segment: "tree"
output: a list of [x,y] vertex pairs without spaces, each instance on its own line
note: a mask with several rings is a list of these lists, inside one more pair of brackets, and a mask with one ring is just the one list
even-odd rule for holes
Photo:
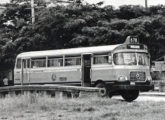
[[30,4],[25,4],[21,5],[17,4],[9,4],[4,12],[0,17],[0,65],[5,66],[4,68],[7,69],[13,67],[15,58],[19,53],[29,51],[55,49],[84,46],[91,46],[113,44],[119,44],[125,41],[126,36],[131,35],[135,35],[140,37],[140,42],[145,44],[149,47],[151,54],[152,61],[159,57],[165,54],[165,48],[163,47],[165,44],[165,14],[161,11],[165,11],[163,7],[159,7],[154,10],[151,7],[147,10],[140,6],[122,6],[116,10],[111,6],[107,6],[103,8],[99,7],[99,5],[86,5],[76,6],[73,4],[66,6],[57,6],[49,8],[44,7],[40,10],[36,10],[36,21],[33,27],[30,21],[31,17]]

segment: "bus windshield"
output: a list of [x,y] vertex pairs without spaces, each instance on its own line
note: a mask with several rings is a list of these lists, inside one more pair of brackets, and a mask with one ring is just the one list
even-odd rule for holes
[[115,66],[116,65],[149,65],[149,58],[147,54],[145,53],[116,53],[117,54],[114,54],[113,58]]

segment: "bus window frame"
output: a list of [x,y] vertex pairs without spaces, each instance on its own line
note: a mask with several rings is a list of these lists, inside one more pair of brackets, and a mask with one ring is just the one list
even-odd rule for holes
[[[23,68],[26,69],[30,69],[31,67],[31,59],[29,58],[23,58],[25,59],[21,59],[23,60],[23,65],[24,63]],[[28,64],[29,64],[29,65],[28,66]]]
[[[22,59],[21,58],[16,58],[15,70],[16,69],[21,69],[22,67],[21,68],[21,63]],[[18,59],[20,60],[20,64],[19,62],[20,65],[20,68],[17,67],[18,63]]]
[[[69,67],[80,66],[82,65],[82,59],[81,55],[66,55],[62,58],[64,58],[63,62],[64,62],[63,66],[65,67]],[[78,65],[66,65],[66,59],[69,58],[79,58],[80,60],[80,64]]]
[[[92,57],[92,65],[96,66],[97,65],[112,65],[112,60],[111,58],[111,63],[109,63],[109,57],[111,56],[112,59],[112,54],[110,53],[105,52],[107,53],[94,53]],[[96,61],[94,60],[96,56],[97,57],[98,56],[107,56],[108,58],[107,59],[107,63],[96,63],[98,64],[94,63]]]
[[[31,58],[30,63],[31,64],[30,68],[33,69],[48,68],[47,67],[47,56],[43,56],[45,57],[35,57]],[[33,59],[43,59],[44,60],[45,58],[45,66],[44,67],[40,67],[36,66],[38,67],[33,67],[32,62],[36,60]]]
[[[123,65],[119,65],[115,64],[114,59],[114,55],[120,53],[135,53],[136,61],[136,65],[127,65],[130,66],[149,66],[150,65],[150,54],[146,52],[142,51],[144,52],[136,51],[121,51],[119,52],[114,52],[112,55],[112,61],[113,65],[118,66],[123,66]],[[138,62],[138,55],[136,54],[141,53],[146,54],[147,58],[148,56],[149,62],[148,60],[149,64],[149,65],[139,65]],[[125,66],[126,65],[124,65],[124,66]]]
[[[137,64],[140,66],[150,66],[150,54],[148,53],[138,53],[140,54],[136,54],[137,60]],[[144,55],[145,54],[147,58],[147,64],[143,55],[143,59],[142,57],[143,61],[145,64],[139,64],[139,56],[137,56],[141,54]]]
[[[49,68],[55,68],[64,67],[64,56],[47,56],[47,63],[46,67]],[[61,59],[62,61],[62,65],[56,66],[49,66],[49,60],[53,60],[54,59],[59,59],[57,60]]]

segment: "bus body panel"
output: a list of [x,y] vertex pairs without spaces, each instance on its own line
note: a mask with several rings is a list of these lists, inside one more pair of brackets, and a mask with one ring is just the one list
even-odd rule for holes
[[14,69],[14,84],[21,84],[21,78],[22,80],[21,76],[22,74],[21,69]]
[[92,81],[102,80],[103,81],[112,81],[116,80],[116,78],[114,68],[112,65],[96,65],[98,66],[93,66],[91,70],[92,71],[91,75],[92,79]]
[[[119,66],[107,67],[103,66],[105,67],[101,66],[100,67],[96,66],[98,67],[93,67],[92,70],[92,81],[102,80],[106,82],[106,81],[110,81],[108,82],[113,81],[111,82],[116,81],[121,82],[123,81],[119,81],[119,77],[125,77],[128,79],[124,79],[130,81],[130,74],[131,72],[144,73],[146,77],[145,76],[145,80],[138,80],[133,82],[146,82],[148,76],[149,77],[150,77],[150,73],[149,68],[148,66],[140,66],[142,67],[136,66],[131,66],[133,67],[127,66],[121,66],[123,67]],[[139,77],[141,77],[140,75]]]
[[146,77],[150,76],[150,74],[149,67],[147,66],[139,66],[141,67],[137,66],[131,66],[133,67],[127,66],[116,66],[115,65],[114,70],[116,74],[116,79],[117,81],[119,77],[122,76],[126,76],[128,80],[130,80],[130,76],[131,72],[141,72],[145,74],[145,76],[148,76]]
[[[24,79],[23,83],[28,83],[32,84],[41,83],[58,83],[58,82],[62,83],[69,82],[75,84],[73,83],[77,83],[81,84],[81,68],[80,66],[78,67],[71,67],[53,68],[47,68],[33,69],[29,69],[29,80],[28,78],[26,70],[24,70]],[[120,78],[118,77],[122,76],[127,77],[127,80],[130,80],[130,72],[144,72],[146,76],[150,76],[149,67],[141,66],[142,67],[136,66],[131,66],[133,67],[127,66],[121,66],[103,65],[99,65],[95,66],[93,65],[91,69],[91,78],[92,82],[96,82],[97,80],[108,81],[116,81],[121,82],[117,80]],[[15,70],[15,83],[21,83],[21,70],[17,70],[16,72]],[[145,79],[144,81],[139,80],[140,82],[144,82],[147,80]],[[133,82],[137,82],[139,81],[135,81]]]
[[[29,83],[30,81],[31,84],[36,83],[45,83],[68,82],[80,82],[81,84],[81,66],[77,67],[69,67],[51,68],[47,68],[27,69],[23,71],[24,73],[24,81],[22,82],[27,83]],[[130,72],[135,72],[139,71],[140,72],[144,72],[146,76],[150,76],[149,66],[140,66],[142,67],[136,66],[121,66],[103,65],[93,65],[91,69],[91,78],[92,82],[94,82],[98,80],[109,81],[117,81],[120,76],[124,76],[127,77],[127,80],[130,80]],[[15,75],[15,83],[21,83],[21,69],[17,70],[16,69],[14,73]]]
[[[66,67],[64,68],[50,68],[42,69],[44,68],[36,69],[30,69],[29,72],[29,79],[26,78],[28,78],[26,74],[27,74],[25,70],[24,72],[24,76],[23,81],[24,79],[23,83],[26,84],[34,84],[39,83],[37,84],[42,83],[40,84],[44,83],[46,84],[51,83],[55,83],[62,82],[60,83],[68,82],[72,82],[70,83],[74,82],[72,83],[79,81],[80,83],[81,75],[81,69],[80,69],[81,67],[72,68],[70,67]],[[18,70],[15,74],[15,82],[16,84],[20,84],[21,82],[21,72],[20,69],[18,73]]]

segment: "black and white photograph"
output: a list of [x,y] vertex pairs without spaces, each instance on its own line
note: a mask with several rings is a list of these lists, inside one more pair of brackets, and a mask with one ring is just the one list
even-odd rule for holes
[[165,118],[165,1],[161,0],[0,0],[0,120],[164,120]]

